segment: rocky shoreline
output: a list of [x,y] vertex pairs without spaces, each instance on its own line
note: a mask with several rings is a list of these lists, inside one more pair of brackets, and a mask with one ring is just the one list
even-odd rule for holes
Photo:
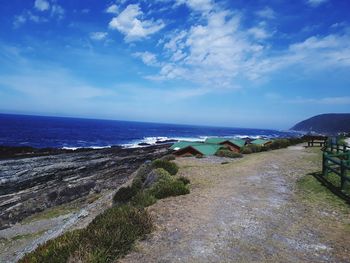
[[7,147],[1,147],[0,166],[0,229],[7,228],[33,214],[55,206],[69,202],[93,193],[97,193],[106,189],[114,189],[126,182],[131,174],[145,161],[154,159],[164,155],[168,152],[168,144],[130,149],[115,147],[95,150],[91,149],[70,150],[52,149],[23,149]]

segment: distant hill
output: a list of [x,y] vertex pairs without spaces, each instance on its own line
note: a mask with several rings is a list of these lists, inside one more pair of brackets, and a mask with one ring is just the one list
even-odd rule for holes
[[315,116],[300,122],[291,128],[291,130],[309,132],[314,131],[312,132],[325,133],[330,133],[332,134],[342,132],[350,132],[350,113],[346,113],[344,114],[323,114]]

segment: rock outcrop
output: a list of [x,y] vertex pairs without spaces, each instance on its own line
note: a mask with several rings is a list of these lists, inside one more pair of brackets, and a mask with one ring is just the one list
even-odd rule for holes
[[168,145],[160,145],[142,148],[130,149],[123,149],[116,147],[108,149],[81,151],[51,155],[39,156],[35,157],[0,160],[0,229],[5,228],[21,220],[30,215],[43,210],[47,208],[65,203],[87,195],[92,192],[98,192],[104,189],[112,189],[117,187],[127,181],[129,176],[143,163],[147,160],[151,160],[166,154]]

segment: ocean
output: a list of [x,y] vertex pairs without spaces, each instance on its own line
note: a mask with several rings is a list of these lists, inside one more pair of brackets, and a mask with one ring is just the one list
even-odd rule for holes
[[172,139],[177,140],[205,140],[205,138],[217,136],[224,137],[249,137],[253,138],[262,137],[274,138],[295,136],[295,133],[273,130],[257,129],[213,127],[171,124],[151,123],[109,120],[54,117],[0,114],[0,145],[5,146],[29,146],[39,148],[44,148],[48,147],[72,149],[81,148],[101,148],[114,146],[133,147],[140,147],[139,143],[146,143],[151,145]]

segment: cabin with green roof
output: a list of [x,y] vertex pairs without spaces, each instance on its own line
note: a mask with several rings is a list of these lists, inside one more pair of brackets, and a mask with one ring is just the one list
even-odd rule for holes
[[219,149],[225,148],[221,145],[217,144],[212,144],[202,143],[200,144],[194,145],[190,145],[184,148],[178,150],[174,153],[175,155],[180,157],[191,156],[202,156],[215,155]]
[[198,142],[184,141],[179,141],[175,143],[169,148],[172,150],[179,150],[189,146],[196,145],[202,144],[200,143],[202,142]]
[[205,142],[205,143],[212,144],[218,144],[224,146],[231,151],[236,152],[240,152],[241,148],[243,148],[246,143],[246,141],[241,139],[223,138],[207,138]]

